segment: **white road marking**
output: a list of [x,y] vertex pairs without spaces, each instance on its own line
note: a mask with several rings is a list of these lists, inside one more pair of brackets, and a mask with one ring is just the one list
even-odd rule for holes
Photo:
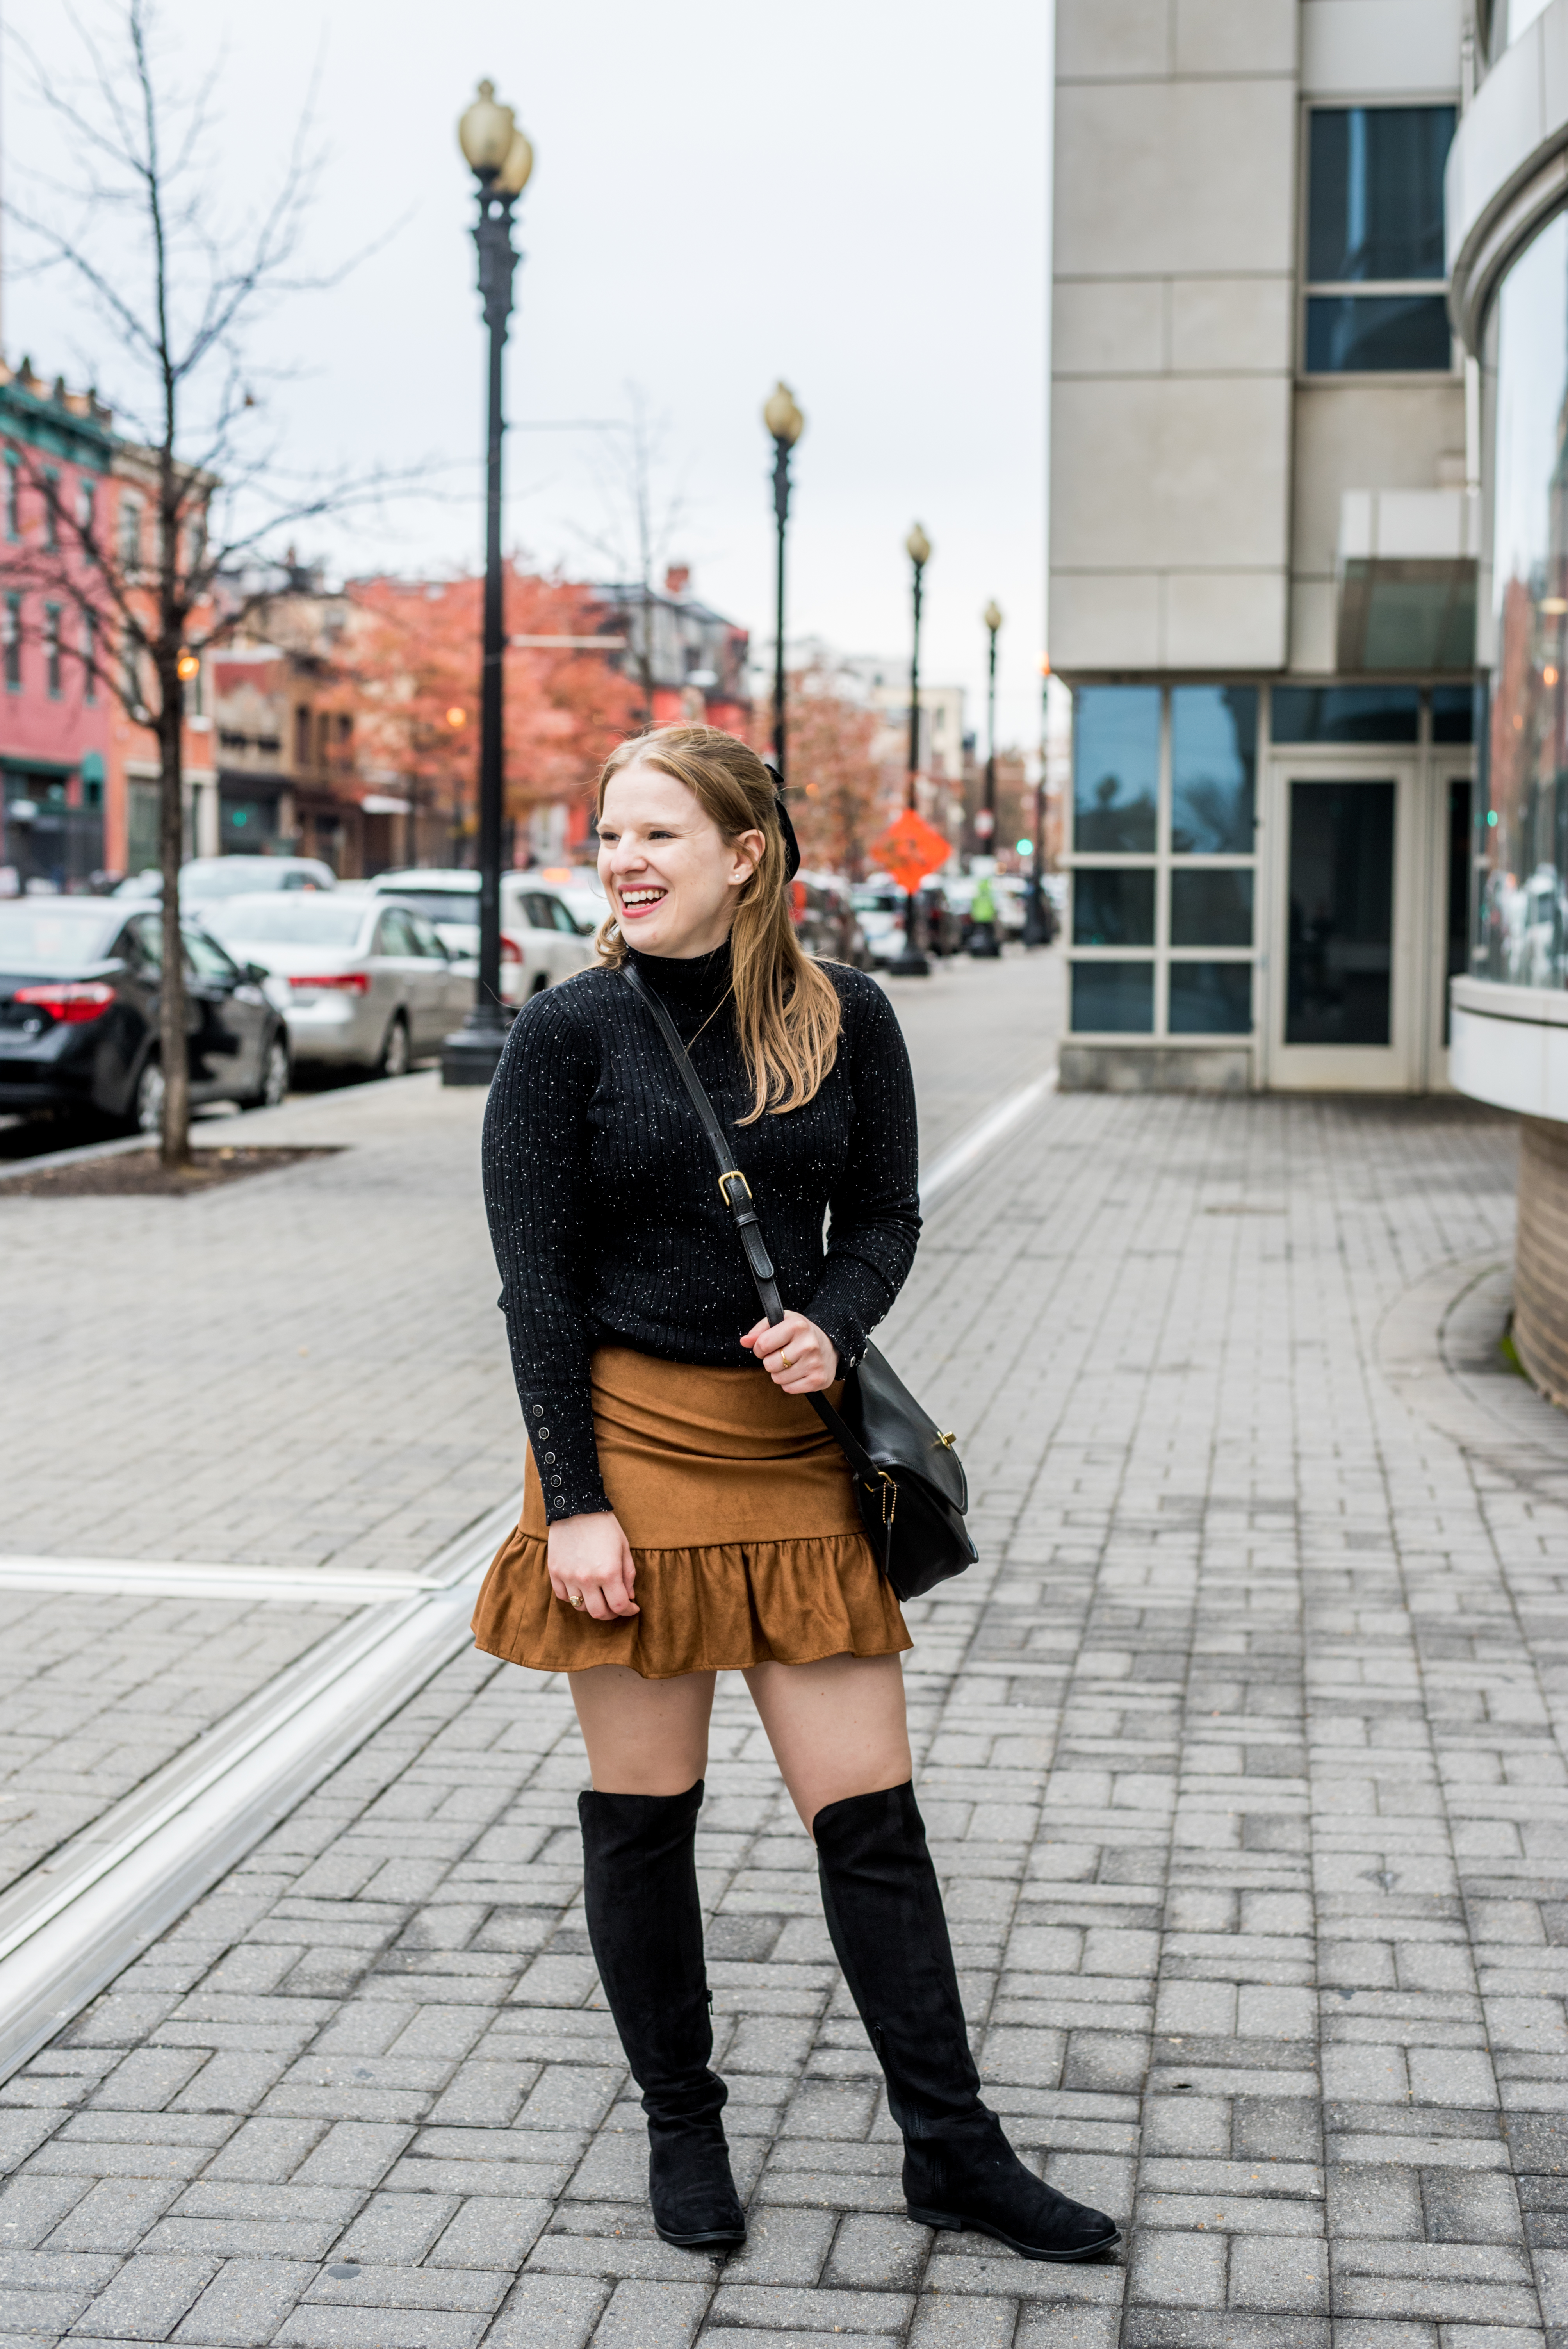
[[129,1595],[228,1598],[242,1600],[362,1605],[389,1601],[445,1587],[427,1575],[260,1568],[179,1561],[119,1560],[0,1554],[0,1590],[92,1591]]
[[1006,1095],[922,1173],[919,1189],[923,1207],[932,1206],[939,1195],[971,1172],[992,1147],[1043,1104],[1057,1087],[1057,1072],[1053,1070]]
[[[292,1666],[25,1877],[0,1902],[0,2079],[14,2072],[441,1668],[468,1647],[474,1590],[496,1547],[517,1519],[521,1495],[515,1495],[433,1558],[423,1578],[375,1578],[382,1585],[407,1579],[423,1584],[410,1594],[357,1612]],[[307,1597],[318,1595],[332,1578],[300,1575]],[[373,1578],[339,1577],[339,1587]]]

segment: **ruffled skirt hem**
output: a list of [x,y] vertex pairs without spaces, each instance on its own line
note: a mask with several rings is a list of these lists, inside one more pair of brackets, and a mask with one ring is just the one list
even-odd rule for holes
[[898,1653],[913,1646],[898,1605],[862,1535],[850,1534],[670,1548],[633,1548],[639,1615],[601,1622],[553,1597],[546,1568],[546,1539],[520,1525],[500,1549],[482,1587],[472,1623],[477,1646],[484,1652],[541,1671],[572,1671],[616,1663],[654,1680],[698,1671],[742,1670],[768,1661],[800,1664],[843,1653],[868,1656]]

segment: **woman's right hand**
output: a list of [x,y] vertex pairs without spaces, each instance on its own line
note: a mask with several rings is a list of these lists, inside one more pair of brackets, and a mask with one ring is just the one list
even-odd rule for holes
[[571,1517],[549,1526],[547,1539],[547,1565],[554,1597],[570,1607],[581,1596],[583,1611],[601,1621],[637,1615],[640,1611],[633,1598],[635,1568],[631,1551],[615,1515],[608,1512]]

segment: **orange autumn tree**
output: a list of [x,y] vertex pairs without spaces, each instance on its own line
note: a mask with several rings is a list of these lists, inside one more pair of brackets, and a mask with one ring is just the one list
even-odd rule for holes
[[[364,763],[399,777],[420,804],[462,810],[463,830],[472,829],[477,801],[482,579],[462,576],[434,583],[375,577],[350,585],[353,616],[344,659],[357,688],[358,734]],[[505,815],[521,820],[538,806],[584,794],[614,742],[635,727],[637,690],[605,655],[590,650],[516,648],[509,645],[505,657]],[[603,626],[603,611],[589,587],[527,573],[509,562],[503,585],[506,636],[590,636]]]
[[[872,746],[881,726],[877,715],[852,698],[828,661],[820,656],[786,677],[787,759],[789,808],[806,866],[829,869],[857,880],[865,875],[868,848],[896,810],[896,791],[886,771],[873,758]],[[758,702],[749,737],[766,757],[771,738],[771,703]]]

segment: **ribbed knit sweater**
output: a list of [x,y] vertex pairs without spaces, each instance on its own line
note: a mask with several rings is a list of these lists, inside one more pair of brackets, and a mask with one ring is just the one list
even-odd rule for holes
[[[594,1442],[589,1364],[594,1348],[613,1342],[674,1361],[735,1367],[753,1362],[738,1340],[761,1310],[698,1123],[651,1014],[613,971],[588,970],[531,999],[512,1025],[489,1098],[483,1137],[483,1184],[518,1388],[551,1521],[608,1509]],[[799,1109],[738,1125],[753,1097],[734,1022],[728,947],[694,961],[633,954],[637,971],[669,1009],[748,1180],[785,1302],[821,1327],[849,1368],[896,1297],[913,1261],[919,1228],[915,1105],[907,1053],[890,1002],[874,980],[845,966],[823,965],[843,1007],[837,1061],[814,1098]]]

